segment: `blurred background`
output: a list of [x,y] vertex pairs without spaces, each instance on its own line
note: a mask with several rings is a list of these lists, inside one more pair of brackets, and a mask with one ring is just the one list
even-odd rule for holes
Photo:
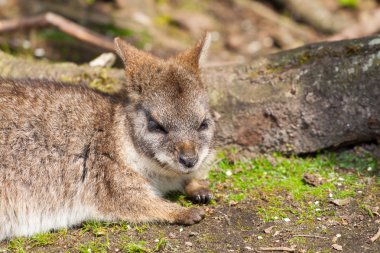
[[109,50],[101,46],[96,46],[78,39],[56,27],[39,23],[28,26],[20,25],[10,30],[4,29],[4,21],[17,21],[51,12],[66,18],[101,35],[110,40],[116,36],[120,36],[136,46],[160,56],[167,56],[186,48],[197,40],[206,31],[210,31],[214,42],[209,55],[209,61],[214,64],[244,62],[262,55],[296,47],[313,42],[359,37],[378,33],[380,29],[380,1],[374,0],[265,0],[259,1],[247,0],[83,0],[0,0],[0,49],[6,52],[27,57],[44,58],[54,61],[73,61],[79,63],[88,62],[100,54]]

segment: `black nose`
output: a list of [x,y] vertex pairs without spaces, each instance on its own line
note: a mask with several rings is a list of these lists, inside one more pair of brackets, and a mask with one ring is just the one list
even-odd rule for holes
[[198,156],[188,156],[181,154],[179,157],[179,161],[180,163],[188,168],[190,168],[194,167],[198,160]]

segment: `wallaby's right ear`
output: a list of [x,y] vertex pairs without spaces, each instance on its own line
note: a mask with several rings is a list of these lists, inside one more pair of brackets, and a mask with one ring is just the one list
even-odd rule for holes
[[149,54],[142,51],[129,44],[122,39],[118,37],[117,36],[114,40],[115,45],[115,49],[117,53],[121,58],[124,64],[127,71],[132,71],[138,69],[139,64],[152,60],[153,60],[153,57]]
[[204,35],[198,42],[195,46],[175,56],[174,59],[184,65],[186,65],[193,69],[193,70],[197,72],[203,65],[207,56],[207,54],[211,41],[211,34],[209,33],[205,33]]

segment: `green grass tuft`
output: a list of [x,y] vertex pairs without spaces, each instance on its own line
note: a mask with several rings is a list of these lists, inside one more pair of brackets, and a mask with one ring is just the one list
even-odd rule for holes
[[130,241],[130,238],[125,236],[124,241],[121,246],[122,251],[126,253],[141,253],[150,252],[150,250],[145,247],[146,243],[145,241],[138,241],[137,243]]
[[108,249],[110,245],[108,238],[108,236],[104,242],[99,239],[95,239],[97,240],[87,242],[78,246],[78,252],[83,253],[104,253],[108,252]]
[[58,239],[59,233],[39,233],[30,238],[31,243],[32,247],[41,247],[54,244]]

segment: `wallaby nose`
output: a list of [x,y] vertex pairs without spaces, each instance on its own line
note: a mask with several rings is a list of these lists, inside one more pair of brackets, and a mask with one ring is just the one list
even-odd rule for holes
[[197,155],[193,156],[188,156],[184,154],[180,154],[182,155],[179,155],[179,161],[180,163],[188,168],[190,168],[194,167],[198,160],[198,156]]

